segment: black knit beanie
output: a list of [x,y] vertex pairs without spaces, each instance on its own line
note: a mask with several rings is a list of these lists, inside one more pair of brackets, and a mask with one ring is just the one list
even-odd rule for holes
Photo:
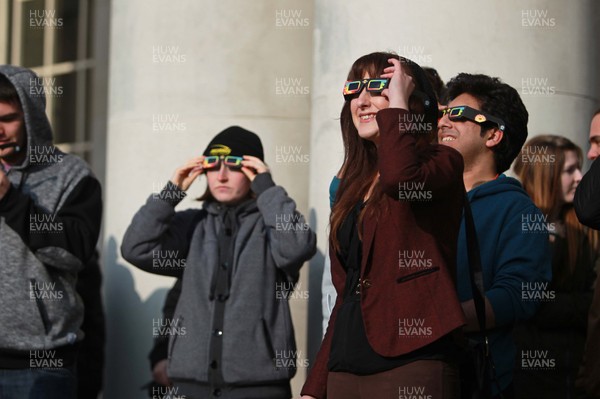
[[264,152],[260,138],[256,134],[238,126],[231,126],[216,135],[208,145],[203,154],[205,156],[215,155],[222,156],[232,155],[233,156],[241,156],[246,155],[255,156],[264,162]]

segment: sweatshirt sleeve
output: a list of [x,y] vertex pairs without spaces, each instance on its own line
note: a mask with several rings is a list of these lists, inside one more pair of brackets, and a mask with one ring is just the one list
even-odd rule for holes
[[272,182],[270,174],[266,173],[257,176],[252,184],[252,190],[260,192],[257,199],[257,204],[259,211],[263,217],[269,241],[269,248],[277,266],[281,269],[294,281],[298,278],[300,269],[303,263],[311,258],[316,252],[316,235],[305,220],[304,216],[297,211],[295,201],[289,197],[284,189],[280,186],[264,183],[267,179]]
[[462,184],[462,175],[464,166],[462,157],[459,152],[447,146],[434,144],[427,147],[428,155],[424,156],[423,151],[417,149],[417,134],[406,129],[411,126],[411,122],[402,122],[413,119],[408,111],[400,108],[388,108],[378,112],[376,118],[380,133],[380,142],[378,146],[378,167],[380,175],[380,183],[385,193],[396,200],[400,199],[400,192],[404,186],[409,190],[421,190],[430,192],[433,197],[446,190],[449,185]]
[[541,212],[532,204],[520,212],[514,212],[511,218],[506,220],[496,246],[501,251],[494,256],[497,258],[493,281],[491,287],[486,291],[486,295],[494,311],[495,323],[498,327],[511,324],[519,320],[525,320],[531,318],[537,310],[540,304],[540,298],[544,291],[547,292],[552,275],[551,254],[547,233],[524,231],[522,224],[522,214],[529,214],[542,216]]
[[185,197],[185,193],[172,183],[170,181],[160,193],[151,195],[144,206],[136,213],[124,236],[121,248],[122,257],[135,266],[150,273],[175,277],[181,277],[184,270],[190,241],[195,227],[205,212],[201,210],[188,210],[176,213],[174,207]]
[[590,169],[583,177],[576,190],[574,201],[574,206],[578,217],[581,223],[595,229],[600,230],[600,161],[596,160],[592,165]]
[[93,176],[86,176],[77,183],[69,194],[60,208],[53,214],[39,207],[31,196],[18,190],[12,185],[0,202],[0,216],[4,217],[7,225],[17,233],[28,247],[42,263],[48,266],[63,270],[79,271],[92,255],[99,236],[102,214],[101,188],[99,183]]

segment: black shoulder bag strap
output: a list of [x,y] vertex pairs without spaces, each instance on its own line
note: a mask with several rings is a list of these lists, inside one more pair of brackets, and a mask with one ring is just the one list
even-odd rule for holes
[[[485,371],[488,373],[490,385],[486,388],[491,389],[491,383],[495,384],[499,392],[501,391],[499,384],[496,378],[495,368],[489,348],[489,343],[486,326],[485,293],[479,245],[470,204],[467,194],[465,190],[464,199],[464,210],[465,228],[469,266],[470,284],[479,327],[484,339],[484,352],[485,360],[491,369]],[[499,398],[503,398],[501,392]]]
[[485,312],[484,290],[480,253],[478,241],[471,209],[468,197],[465,191],[464,202],[465,228],[466,235],[469,267],[470,282],[473,298],[478,320],[479,327],[481,332],[485,333],[486,329],[485,324],[486,317]]

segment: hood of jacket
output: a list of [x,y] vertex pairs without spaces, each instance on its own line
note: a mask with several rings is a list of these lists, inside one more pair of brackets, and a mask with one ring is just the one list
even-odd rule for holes
[[471,203],[479,199],[482,199],[489,196],[494,196],[499,194],[506,195],[509,191],[513,195],[519,193],[529,200],[529,196],[523,188],[521,184],[517,179],[502,174],[496,179],[485,183],[472,189],[468,192],[468,196]]
[[244,201],[238,204],[230,206],[220,203],[216,201],[205,201],[203,204],[203,209],[205,210],[210,214],[216,215],[220,215],[224,214],[228,210],[233,211],[233,214],[236,215],[236,219],[238,220],[244,217],[249,214],[256,212],[258,208],[255,197]]
[[25,146],[26,156],[22,164],[12,167],[17,170],[29,167],[32,152],[50,154],[54,152],[53,137],[51,126],[45,112],[46,102],[44,79],[38,76],[30,70],[22,67],[7,65],[2,65],[0,68],[0,73],[6,76],[15,88],[18,94],[24,116],[24,121],[26,137],[26,142]]

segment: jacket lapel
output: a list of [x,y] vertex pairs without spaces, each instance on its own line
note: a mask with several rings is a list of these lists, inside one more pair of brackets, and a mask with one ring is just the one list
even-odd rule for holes
[[375,218],[363,218],[363,247],[361,265],[361,278],[369,272],[366,268],[368,264],[368,260],[371,254],[373,244],[378,221],[377,219],[373,220]]

